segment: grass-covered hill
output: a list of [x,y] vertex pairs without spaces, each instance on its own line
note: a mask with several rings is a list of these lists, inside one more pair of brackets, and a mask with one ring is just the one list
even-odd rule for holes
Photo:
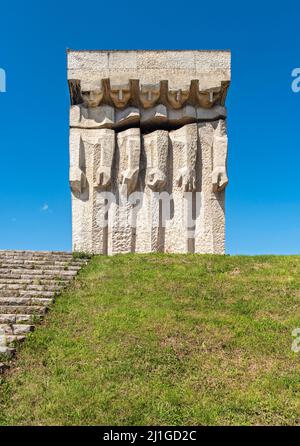
[[68,290],[60,296],[43,323],[24,343],[12,368],[0,381],[0,424],[77,425],[131,425],[192,424],[196,425],[245,424],[300,424],[300,354],[292,351],[292,330],[300,326],[300,256],[282,257],[271,256],[243,257],[184,255],[120,255],[112,257],[94,257]]

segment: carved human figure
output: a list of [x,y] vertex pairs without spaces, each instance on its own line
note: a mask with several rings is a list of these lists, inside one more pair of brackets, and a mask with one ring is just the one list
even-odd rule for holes
[[101,189],[106,189],[111,185],[112,166],[114,154],[115,146],[115,131],[108,129],[100,129],[98,132],[99,137],[97,146],[95,148],[94,162],[95,172],[94,183],[94,187]]
[[70,185],[72,192],[72,210],[73,232],[72,240],[74,249],[92,253],[93,248],[92,235],[92,220],[93,198],[93,147],[96,139],[94,134],[95,130],[88,130],[73,128],[70,132]]
[[162,211],[161,193],[166,190],[167,185],[168,167],[169,143],[169,138],[168,131],[164,130],[157,130],[142,136],[143,146],[143,168],[146,167],[145,178],[145,185],[143,192],[137,217],[136,250],[139,252],[150,252],[163,251],[164,245],[164,229],[162,223],[163,218]]
[[193,124],[182,127],[182,141],[180,153],[180,162],[182,167],[180,168],[176,178],[177,186],[182,187],[184,192],[190,192],[195,190],[196,186],[196,172],[195,172],[197,153],[197,127]]
[[214,133],[213,142],[213,169],[211,177],[212,179],[212,188],[214,193],[224,190],[228,183],[227,168],[226,169],[227,159],[227,147],[228,143],[226,131],[226,124],[225,120],[219,120],[217,127]]
[[132,219],[134,212],[135,204],[131,199],[131,194],[136,190],[139,173],[141,146],[140,128],[130,128],[117,134],[117,144],[115,171],[115,175],[113,175],[112,190],[115,199],[110,207],[108,215],[109,226],[108,229],[108,250],[109,254],[121,252],[133,252],[135,249],[135,236],[136,230],[135,223]]
[[168,132],[163,130],[158,130],[143,136],[145,137],[143,139],[147,162],[147,174],[146,181],[149,188],[154,191],[158,192],[164,190],[167,180],[167,171],[168,149],[169,143]]
[[84,171],[85,165],[84,147],[82,139],[79,133],[73,133],[73,131],[70,135],[70,160],[69,181],[72,192],[77,194],[81,194],[85,188],[87,183],[86,176]]
[[[201,209],[199,221],[196,225],[195,238],[195,252],[200,253],[216,253],[220,254],[224,253],[225,245],[225,225],[224,190],[220,190],[214,193],[213,189],[219,189],[220,185],[224,186],[223,180],[227,181],[227,175],[222,181],[223,170],[226,165],[226,158],[225,154],[218,153],[219,147],[217,138],[221,130],[219,126],[223,127],[224,122],[212,121],[198,123],[199,146],[201,153]],[[224,148],[224,139],[221,145]]]
[[70,126],[82,128],[99,128],[111,125],[113,124],[115,115],[114,108],[109,105],[101,105],[104,94],[101,82],[88,82],[81,81],[81,93],[82,103],[76,105],[72,105],[70,109]]
[[191,217],[193,213],[193,203],[194,191],[196,191],[196,165],[198,141],[197,124],[188,124],[178,129],[169,132],[172,149],[172,170],[169,178],[171,183],[172,196],[171,203],[171,212],[170,219],[166,220],[165,237],[165,248],[166,252],[176,252],[181,253],[194,251],[194,247],[190,245],[191,231]]
[[141,137],[139,128],[131,128],[122,132],[118,133],[118,142],[120,153],[120,169],[119,182],[121,186],[121,193],[130,195],[136,188],[138,179],[140,162],[141,144]]
[[90,148],[93,153],[93,162],[92,166],[93,170],[93,184],[94,186],[92,196],[93,201],[92,212],[92,243],[94,252],[97,252],[103,254],[107,254],[108,248],[108,217],[107,196],[107,192],[109,192],[112,181],[112,171],[115,148],[115,134],[114,130],[108,129],[99,129],[93,131],[89,129],[89,133],[94,132],[95,138],[94,143]]

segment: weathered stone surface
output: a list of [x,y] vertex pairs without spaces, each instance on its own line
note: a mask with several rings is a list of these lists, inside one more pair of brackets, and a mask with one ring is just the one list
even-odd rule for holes
[[0,368],[0,373],[4,372],[10,358],[15,352],[15,344],[24,340],[27,334],[34,330],[34,324],[43,317],[57,294],[68,284],[87,261],[86,259],[74,259],[71,253],[20,251],[0,251],[0,355],[8,358],[5,360],[1,359]]
[[[68,77],[71,101],[70,118],[70,182],[72,194],[73,250],[105,254],[125,252],[166,252],[225,253],[225,189],[228,182],[227,169],[226,96],[230,80],[230,53],[221,51],[68,51]],[[26,275],[21,275],[20,279],[26,279],[31,273],[27,262],[21,267],[17,264],[12,273],[18,275],[23,267]],[[37,276],[41,269],[45,275],[48,267],[40,266],[34,272]],[[0,277],[9,274],[5,262]]]
[[[159,89],[162,80],[168,80],[170,91],[186,90],[192,81],[197,80],[201,91],[208,89],[221,87],[221,82],[230,81],[230,51],[201,51],[195,50],[187,51],[77,51],[69,50],[68,55],[68,80],[82,80],[86,83],[96,81],[100,79],[109,79],[111,85],[128,87],[129,79],[138,79],[144,93],[148,96],[149,84],[154,91],[149,106],[156,100],[155,90]],[[99,83],[93,87],[99,88]]]
[[33,325],[17,324],[0,324],[0,332],[5,333],[3,334],[18,335],[25,334],[30,332],[34,330],[34,326]]
[[29,315],[44,315],[46,312],[48,307],[46,306],[31,305],[27,306],[26,305],[22,303],[15,305],[8,305],[4,304],[2,305],[0,301],[0,312],[1,316],[7,314],[15,313],[16,314],[21,314],[25,313]]

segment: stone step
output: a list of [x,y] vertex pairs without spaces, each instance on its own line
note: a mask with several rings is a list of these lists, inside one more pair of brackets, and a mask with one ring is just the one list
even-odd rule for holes
[[67,286],[64,284],[47,285],[35,284],[31,284],[26,286],[26,291],[29,290],[36,291],[51,292],[55,292],[60,291]]
[[54,266],[64,268],[70,266],[76,267],[77,266],[81,267],[87,263],[86,261],[80,261],[69,259],[52,260],[44,259],[30,259],[26,260],[10,258],[0,258],[0,265],[19,265],[22,267],[26,266],[29,268],[35,267],[33,268]]
[[26,274],[29,270],[31,273],[36,271],[37,273],[46,271],[50,272],[54,271],[57,272],[66,271],[75,272],[75,273],[81,269],[81,266],[75,265],[69,265],[65,266],[57,265],[39,265],[35,267],[28,265],[12,264],[4,263],[0,263],[0,274],[4,274],[10,271],[13,273],[15,272],[18,274]]
[[60,278],[59,280],[51,279],[42,279],[44,278],[36,279],[16,279],[6,278],[4,279],[0,279],[0,285],[21,285],[25,286],[29,285],[40,286],[57,286],[62,287],[67,285],[68,283],[68,278]]
[[47,311],[48,307],[43,306],[39,305],[31,305],[27,306],[23,305],[2,305],[0,301],[0,315],[2,316],[6,314],[14,314],[19,315],[17,314],[36,315],[44,315]]
[[56,293],[61,290],[63,289],[63,285],[45,285],[25,284],[21,283],[5,284],[0,283],[0,293],[4,291],[5,289],[5,294],[10,293],[16,291],[21,292],[21,291],[25,292],[30,291],[41,292],[45,293],[50,292]]
[[14,355],[16,350],[15,348],[8,346],[1,346],[0,344],[0,355],[3,356],[1,355],[5,356],[10,357]]
[[8,347],[12,347],[12,344],[19,342],[21,342],[25,340],[26,336],[22,335],[4,335],[4,339]]
[[63,257],[58,257],[54,258],[50,256],[46,257],[45,256],[41,257],[32,257],[20,256],[16,258],[15,256],[9,256],[4,257],[0,255],[0,262],[5,261],[9,261],[13,263],[15,262],[22,263],[30,263],[35,262],[40,263],[44,262],[53,264],[62,262],[63,264],[70,263],[76,263],[77,261],[76,259]]
[[65,267],[65,266],[72,265],[76,266],[77,265],[81,265],[82,263],[75,261],[71,259],[62,259],[58,260],[48,259],[26,259],[18,258],[20,259],[11,258],[13,259],[5,258],[1,258],[0,256],[0,264],[6,263],[13,264],[26,265],[30,266],[43,265],[53,265]]
[[4,262],[6,263],[0,263],[0,272],[7,272],[9,271],[14,272],[14,271],[22,273],[25,271],[60,271],[58,272],[65,271],[72,271],[76,272],[80,270],[82,266],[76,265],[72,265],[62,266],[50,264],[51,265],[42,265],[36,264],[32,265],[24,264],[12,264],[8,262]]
[[61,264],[64,266],[69,264],[80,265],[84,264],[85,262],[81,260],[75,260],[71,258],[67,258],[61,257],[63,258],[56,257],[58,258],[44,257],[18,257],[14,256],[4,257],[0,255],[0,263],[8,263],[8,262],[12,264],[16,263],[21,264],[30,264],[28,265],[37,264]]
[[0,324],[25,324],[32,323],[41,318],[41,316],[34,315],[28,314],[11,314],[7,313],[9,314],[0,314]]
[[74,256],[56,255],[53,256],[45,254],[41,255],[34,255],[29,253],[21,254],[4,254],[0,252],[0,260],[22,260],[20,261],[29,260],[48,260],[52,262],[58,261],[59,262],[63,261],[70,262],[80,262],[85,260],[83,259],[76,259],[72,257]]
[[33,258],[38,259],[45,259],[57,260],[61,259],[72,260],[82,260],[79,258],[74,258],[74,256],[73,255],[60,253],[61,254],[55,254],[47,252],[43,253],[43,252],[36,253],[28,251],[23,252],[21,251],[1,251],[0,249],[0,258],[7,258],[14,259],[12,258],[23,259],[29,259]]
[[47,291],[27,290],[22,290],[24,289],[18,290],[1,290],[0,288],[0,299],[2,296],[9,297],[50,297],[48,298],[53,297],[58,294],[57,293],[56,291]]
[[28,256],[30,255],[35,256],[44,256],[44,255],[53,257],[58,256],[63,257],[61,256],[73,257],[73,255],[71,252],[61,251],[43,251],[23,250],[0,250],[0,255],[9,256],[15,255]]
[[33,331],[34,329],[34,325],[22,324],[0,324],[0,335],[1,337],[1,333],[7,335],[23,335]]
[[57,283],[59,283],[63,282],[68,283],[70,279],[70,278],[74,277],[74,275],[70,276],[66,275],[58,276],[60,275],[55,274],[52,276],[49,274],[45,275],[38,273],[40,274],[15,274],[9,273],[1,274],[0,272],[0,282],[8,280],[16,282],[23,281],[25,280],[30,282],[31,283],[39,283],[43,281],[45,282],[48,281],[57,281]]
[[42,278],[46,278],[48,277],[54,279],[62,277],[66,278],[70,278],[74,277],[77,273],[77,271],[69,270],[42,270],[20,269],[3,269],[2,271],[0,267],[0,278],[28,279],[32,278],[37,279]]
[[5,259],[26,261],[27,260],[33,260],[37,261],[44,260],[52,262],[57,261],[66,261],[80,263],[85,264],[88,260],[88,258],[80,258],[67,253],[66,254],[62,253],[58,254],[46,252],[47,253],[34,253],[29,251],[21,252],[16,251],[14,252],[10,252],[0,251],[0,261]]
[[0,306],[3,305],[33,305],[43,305],[48,306],[55,300],[52,298],[32,297],[13,297],[7,296],[9,297],[4,297],[0,295]]

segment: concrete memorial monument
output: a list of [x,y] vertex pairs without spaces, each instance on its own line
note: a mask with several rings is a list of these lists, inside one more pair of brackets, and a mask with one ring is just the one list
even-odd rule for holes
[[92,253],[109,254],[125,252],[224,253],[225,233],[225,216],[224,212],[225,190],[228,180],[226,167],[227,157],[227,144],[225,100],[230,80],[230,53],[225,51],[73,51],[68,52],[68,79],[71,103],[70,112],[70,182],[72,200],[73,250]]

